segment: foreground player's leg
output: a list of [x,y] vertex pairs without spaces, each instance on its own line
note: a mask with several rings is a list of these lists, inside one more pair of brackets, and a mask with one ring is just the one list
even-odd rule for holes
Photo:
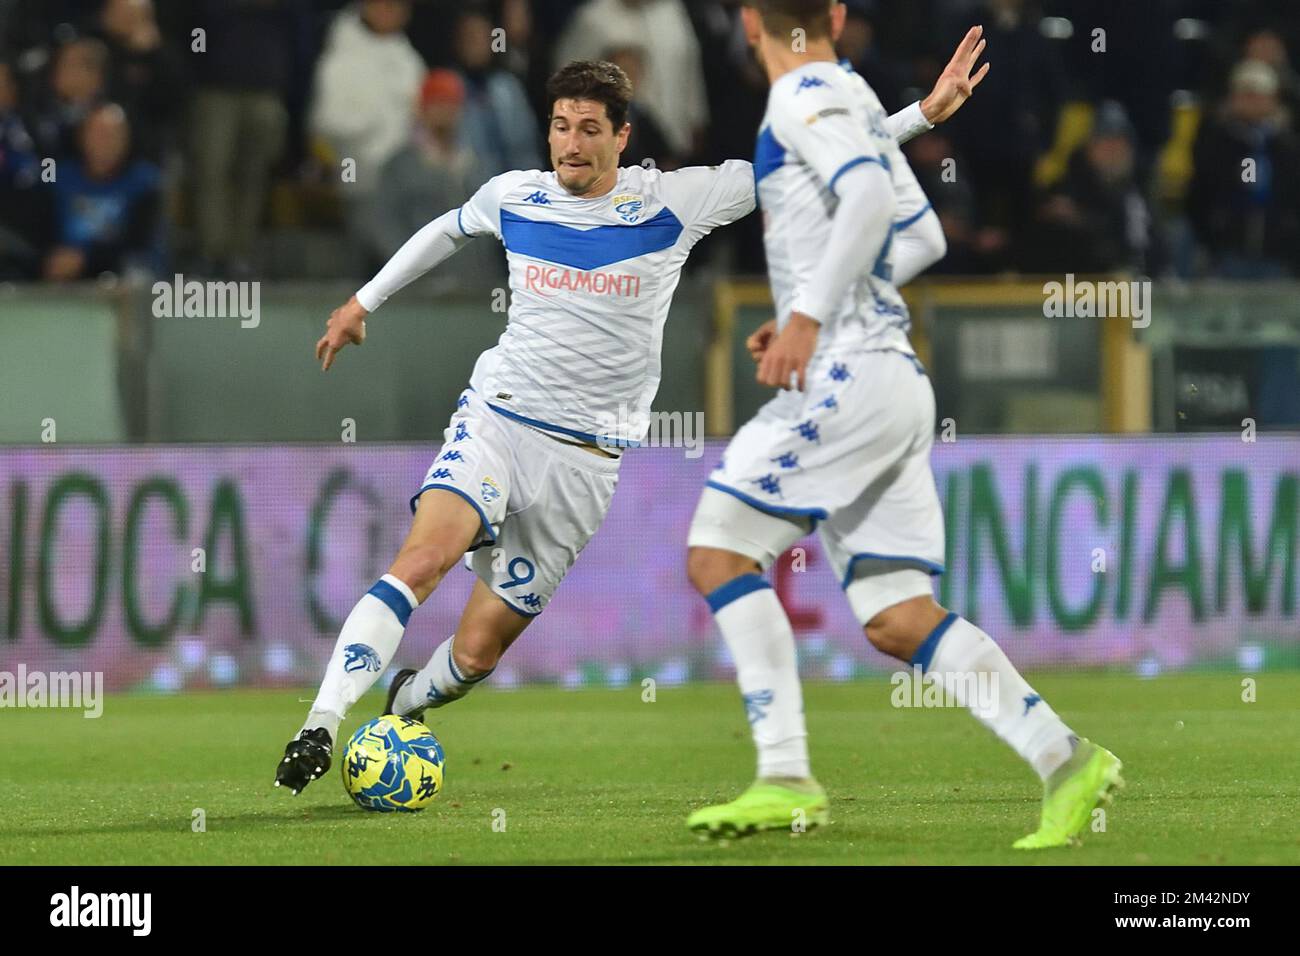
[[758,757],[757,781],[739,797],[729,803],[702,808],[688,817],[687,826],[695,831],[717,836],[741,836],[765,830],[811,829],[828,821],[828,803],[824,791],[811,777],[792,626],[774,590],[760,574],[759,564],[748,557],[714,549],[692,548],[688,564],[695,587],[705,595],[736,666],[737,676]]
[[384,712],[419,719],[427,707],[439,707],[460,699],[490,675],[507,649],[524,631],[532,619],[524,617],[510,607],[479,578],[475,584],[455,632],[435,650],[426,666],[421,670],[407,669],[398,672],[391,685]]
[[[924,674],[939,682],[951,695],[1030,764],[1044,782],[1045,792],[1039,831],[1015,843],[1019,849],[1066,845],[1076,841],[1088,824],[1091,812],[1121,786],[1120,761],[1106,750],[1078,737],[1020,674],[991,637],[970,622],[938,606],[930,596],[916,596],[888,607],[871,617],[866,627],[867,638],[881,651],[920,667]],[[979,688],[992,689],[987,696],[979,694]]]
[[345,621],[316,698],[299,735],[285,747],[285,754],[277,769],[276,786],[286,786],[296,794],[329,769],[338,727],[351,705],[372,687],[397,651],[411,613],[435,589],[450,568],[469,547],[482,529],[478,513],[460,497],[450,492],[435,489],[425,492],[420,498],[410,533],[389,570],[359,601]]

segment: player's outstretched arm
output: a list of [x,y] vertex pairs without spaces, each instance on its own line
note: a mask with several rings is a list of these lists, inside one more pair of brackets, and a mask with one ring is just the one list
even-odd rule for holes
[[460,226],[461,210],[455,209],[429,223],[410,238],[372,279],[342,306],[331,313],[325,334],[316,344],[316,359],[322,362],[322,370],[329,370],[338,351],[350,344],[361,345],[365,336],[365,317],[379,307],[392,295],[448,258],[472,239]]
[[975,89],[988,73],[991,64],[986,63],[976,71],[975,67],[986,46],[981,25],[970,29],[959,44],[954,54],[926,98],[888,117],[887,124],[890,133],[900,145],[950,118],[970,97]]

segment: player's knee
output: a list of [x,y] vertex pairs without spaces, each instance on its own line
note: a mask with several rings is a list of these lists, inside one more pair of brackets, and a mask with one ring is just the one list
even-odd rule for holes
[[902,660],[910,660],[937,623],[942,620],[945,613],[931,598],[919,597],[896,604],[881,611],[870,619],[864,629],[868,641],[881,652]]
[[868,641],[878,650],[890,656],[903,660],[909,660],[919,644],[910,617],[906,612],[903,605],[896,605],[880,612],[867,623],[865,630]]
[[391,573],[403,580],[419,595],[435,588],[442,578],[459,560],[459,555],[440,543],[432,542],[405,547],[394,563]]
[[702,595],[707,595],[729,581],[743,574],[759,572],[758,564],[752,558],[715,548],[693,547],[688,550],[687,563],[688,576],[694,588]]
[[896,658],[905,659],[908,655],[903,652],[905,642],[896,616],[890,613],[888,608],[871,619],[865,627],[865,633],[868,640],[877,650]]

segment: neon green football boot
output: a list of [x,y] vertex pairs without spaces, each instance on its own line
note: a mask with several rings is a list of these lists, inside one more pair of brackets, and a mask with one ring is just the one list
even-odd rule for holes
[[1113,753],[1081,737],[1071,758],[1046,780],[1039,830],[1014,842],[1013,849],[1035,849],[1079,844],[1081,835],[1088,826],[1092,813],[1098,806],[1110,803],[1115,792],[1125,784],[1119,775],[1123,764]]
[[806,781],[759,779],[738,798],[728,803],[705,807],[692,813],[687,821],[688,828],[702,835],[723,838],[742,837],[762,831],[784,830],[791,832],[802,832],[829,823],[829,805],[824,789],[812,779]]

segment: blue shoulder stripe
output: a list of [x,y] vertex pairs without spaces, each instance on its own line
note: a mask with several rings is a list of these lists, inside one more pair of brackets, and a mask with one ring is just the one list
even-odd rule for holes
[[756,184],[785,164],[786,151],[776,138],[769,124],[760,131],[756,145],[754,163],[754,175]]

